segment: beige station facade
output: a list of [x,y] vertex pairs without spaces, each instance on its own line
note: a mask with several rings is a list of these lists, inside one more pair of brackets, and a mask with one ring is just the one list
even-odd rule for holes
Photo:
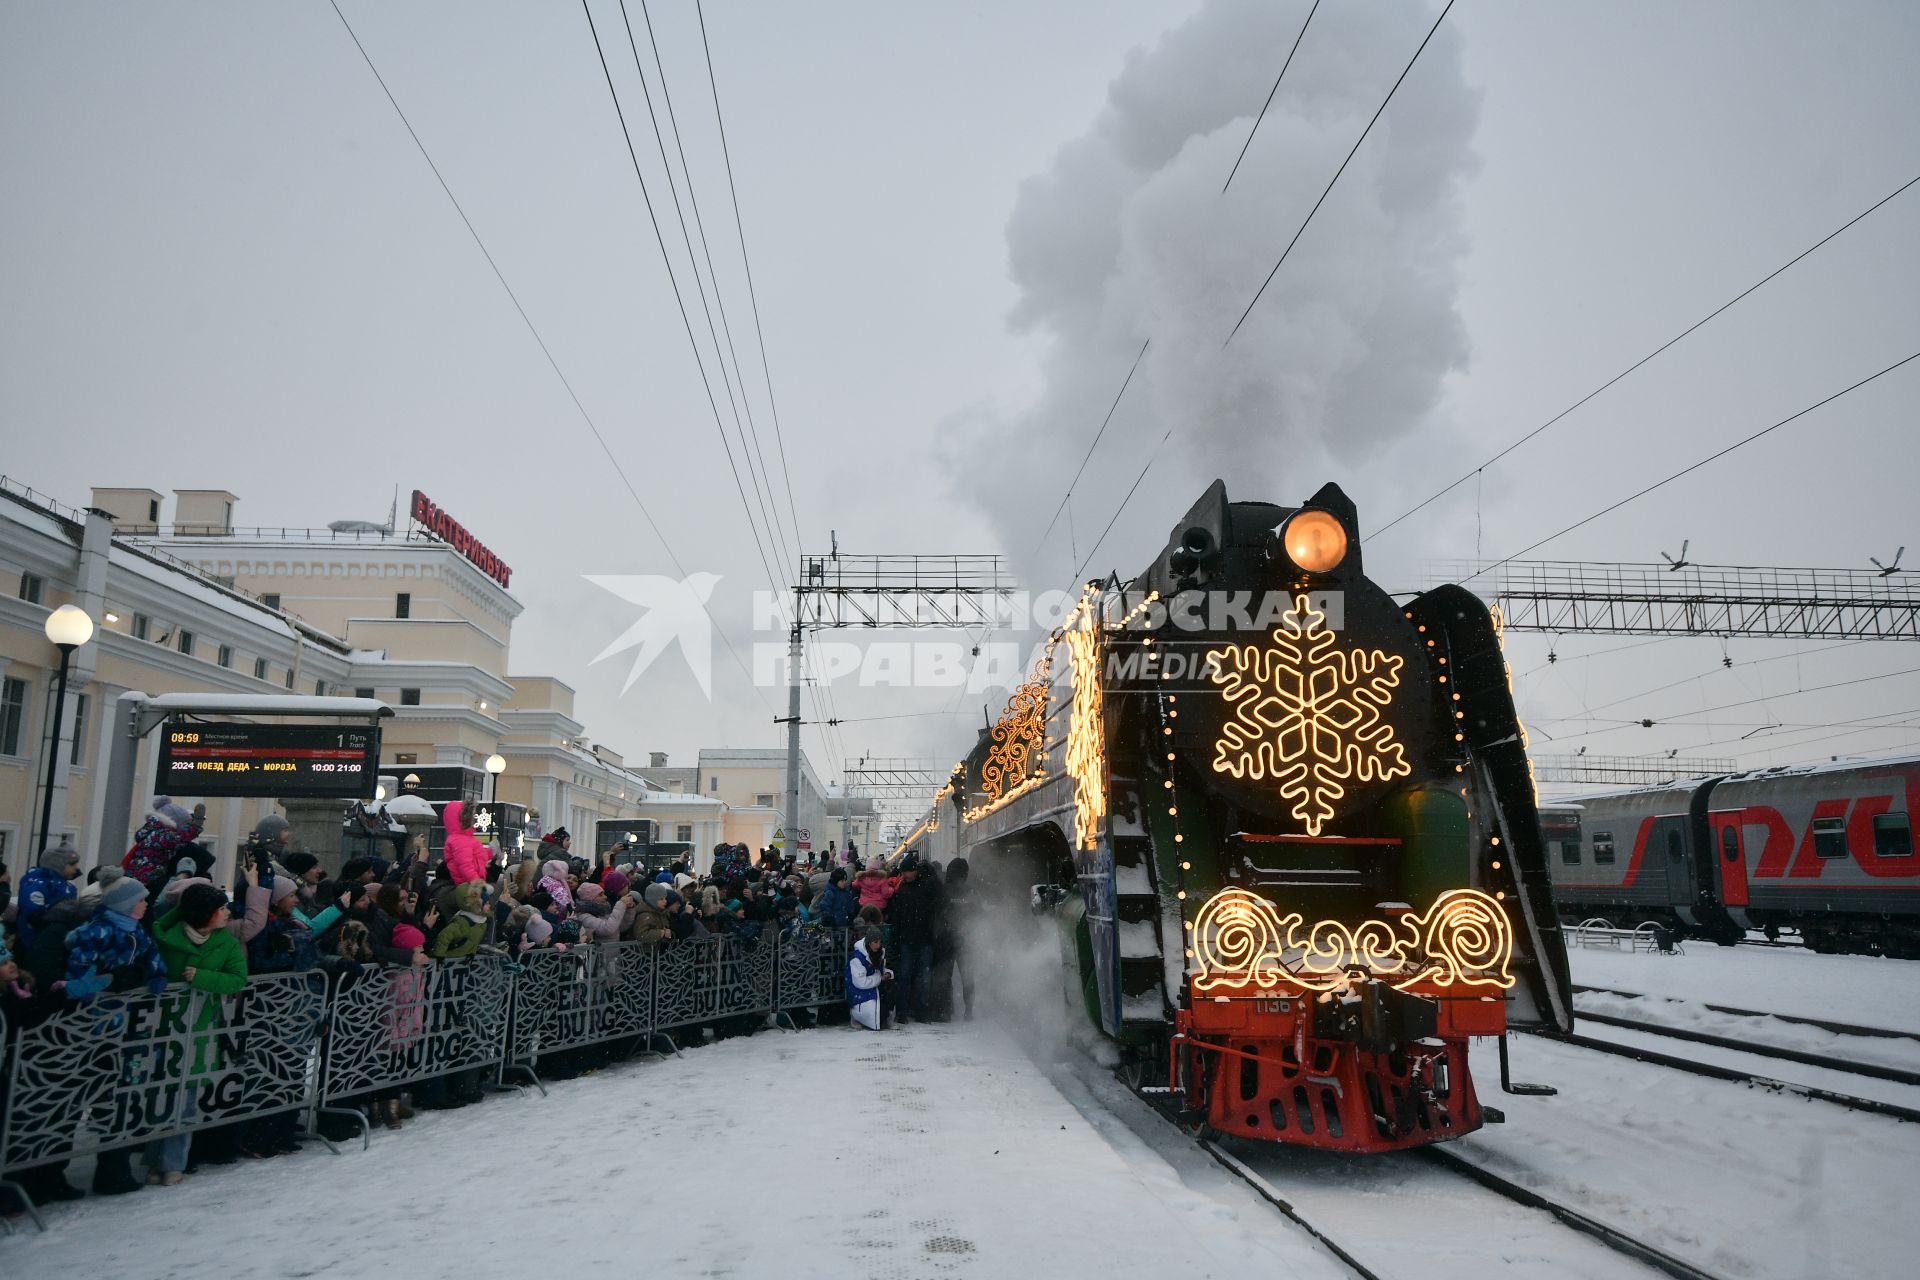
[[[595,737],[574,712],[574,689],[558,676],[510,674],[511,626],[523,608],[483,554],[468,554],[416,522],[347,522],[317,530],[245,525],[235,516],[242,500],[222,490],[94,489],[87,508],[76,508],[0,476],[0,855],[17,879],[37,856],[48,750],[55,751],[53,830],[72,838],[86,866],[119,860],[125,848],[98,849],[108,757],[106,717],[122,692],[373,697],[389,705],[380,754],[382,774],[404,775],[410,767],[460,765],[481,778],[489,754],[506,759],[496,798],[531,808],[538,830],[567,826],[583,853],[597,824],[652,820],[657,841],[691,844],[703,866],[720,841],[766,846],[780,828],[785,757],[782,750],[702,750],[695,766],[675,768],[658,752],[641,768]],[[871,805],[827,797],[811,765],[803,762],[801,817],[819,851],[851,833],[864,851],[870,844]],[[43,630],[49,612],[67,602],[86,610],[97,630],[72,656],[60,742],[49,744],[58,654]],[[237,845],[273,800],[213,799],[205,837],[225,874]],[[136,761],[134,822],[152,791],[159,736],[149,734]]]

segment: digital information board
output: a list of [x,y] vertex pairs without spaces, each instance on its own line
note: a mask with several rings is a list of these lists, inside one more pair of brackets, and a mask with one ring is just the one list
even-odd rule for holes
[[162,728],[158,773],[161,792],[184,796],[299,797],[371,799],[376,785],[380,732],[377,727],[362,725],[268,725],[171,721]]

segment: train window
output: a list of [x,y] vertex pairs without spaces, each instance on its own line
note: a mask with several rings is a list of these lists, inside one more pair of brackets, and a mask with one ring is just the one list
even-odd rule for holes
[[1562,862],[1567,865],[1579,865],[1582,859],[1581,848],[1577,840],[1564,840],[1555,842],[1559,845]]
[[1815,818],[1812,825],[1812,834],[1815,856],[1825,859],[1842,858],[1848,854],[1844,817]]
[[1667,854],[1670,859],[1679,859],[1683,854],[1683,844],[1680,832],[1670,827],[1666,834],[1665,844]]
[[1599,864],[1610,864],[1615,862],[1615,844],[1611,832],[1595,831],[1593,839],[1594,863]]
[[1721,842],[1723,858],[1729,863],[1739,862],[1741,858],[1738,827],[1730,824],[1721,828]]
[[1877,857],[1911,857],[1913,852],[1909,816],[1904,813],[1888,813],[1873,816],[1873,834],[1874,852]]

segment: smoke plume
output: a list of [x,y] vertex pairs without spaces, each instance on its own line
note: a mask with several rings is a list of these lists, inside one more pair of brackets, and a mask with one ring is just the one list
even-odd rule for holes
[[1143,341],[1152,340],[1134,382],[1042,554],[1022,567],[1035,587],[1063,585],[1077,554],[1084,557],[1168,427],[1174,432],[1146,484],[1090,569],[1095,572],[1156,541],[1210,478],[1225,475],[1231,496],[1297,500],[1330,478],[1348,481],[1356,468],[1435,417],[1446,375],[1465,366],[1469,343],[1455,304],[1464,241],[1457,189],[1471,167],[1478,101],[1463,79],[1458,36],[1443,25],[1231,346],[1221,349],[1231,329],[1431,24],[1433,11],[1415,0],[1322,4],[1229,190],[1221,188],[1307,12],[1308,0],[1209,0],[1193,17],[1126,61],[1090,130],[1061,147],[1049,169],[1024,183],[1007,230],[1011,274],[1021,293],[1011,323],[1047,338],[1043,390],[1017,412],[966,411],[966,496],[987,511],[1016,558],[1032,551]]

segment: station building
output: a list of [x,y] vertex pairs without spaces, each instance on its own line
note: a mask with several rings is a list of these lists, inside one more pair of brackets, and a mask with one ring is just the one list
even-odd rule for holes
[[[395,713],[383,726],[380,772],[398,777],[417,770],[468,799],[497,799],[529,808],[529,835],[565,825],[583,854],[596,830],[651,821],[654,840],[688,843],[704,861],[722,839],[765,845],[780,822],[784,752],[702,753],[698,769],[675,787],[648,774],[677,775],[656,752],[657,768],[633,768],[574,715],[574,689],[557,676],[509,674],[511,627],[523,606],[510,592],[511,570],[437,506],[416,492],[412,520],[382,525],[350,520],[315,529],[237,524],[238,497],[222,490],[95,489],[82,510],[0,477],[0,856],[18,877],[36,856],[49,752],[54,752],[54,831],[72,838],[86,866],[118,861],[125,849],[98,849],[107,761],[106,716],[121,692],[340,695],[379,698]],[[76,604],[95,621],[94,639],[73,652],[59,744],[49,743],[58,653],[42,631],[50,610]],[[235,848],[272,800],[213,799],[205,837],[225,875]],[[153,792],[159,736],[149,734],[136,767],[136,812]],[[817,778],[808,765],[803,793],[815,828],[828,826]],[[483,765],[496,752],[508,767],[493,785]]]

